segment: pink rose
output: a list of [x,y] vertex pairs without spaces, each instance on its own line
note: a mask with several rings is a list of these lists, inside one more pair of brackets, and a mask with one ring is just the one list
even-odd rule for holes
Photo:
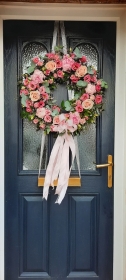
[[90,99],[94,101],[95,100],[95,96],[94,95],[90,95]]
[[26,107],[29,108],[33,105],[32,101],[30,100],[26,100]]
[[51,115],[51,110],[50,110],[46,108],[46,115]]
[[76,111],[78,112],[82,112],[83,110],[83,109],[82,105],[77,105],[75,108]]
[[38,61],[37,65],[40,66],[44,65],[43,64],[43,61]]
[[35,90],[36,88],[36,83],[35,85],[34,81],[30,81],[28,85],[28,88],[31,90]]
[[71,74],[70,79],[73,83],[77,83],[78,79],[79,80],[75,75],[72,75]]
[[39,120],[36,118],[34,120],[33,118],[33,123],[36,124],[37,124]]
[[80,118],[80,124],[82,124],[82,125],[86,123],[86,118],[82,118],[81,120]]
[[83,55],[81,59],[80,57],[80,61],[83,63],[87,62],[87,58],[84,56]]
[[27,89],[21,89],[20,91],[20,95],[25,94],[23,95],[28,95],[29,93]]
[[76,70],[75,75],[76,76],[80,78],[85,76],[83,75],[86,75],[87,71],[87,67],[83,65],[82,65]]
[[45,88],[46,87],[42,86],[39,88],[40,94],[46,93],[45,92]]
[[35,73],[31,76],[31,78],[34,82],[36,84],[43,83],[43,78],[44,80],[45,76],[42,71],[41,71],[37,69],[33,72]]
[[39,106],[39,102],[35,102],[34,104],[34,108],[38,108]]
[[50,79],[48,80],[49,84],[53,84],[53,79]]
[[60,59],[59,55],[58,54],[54,54],[54,58],[56,61]]
[[56,63],[56,68],[61,68],[62,66],[62,61],[61,60],[57,60]]
[[96,85],[95,87],[97,92],[100,92],[101,90],[101,85]]
[[84,78],[84,82],[85,81],[89,83],[91,81],[91,77],[88,73]]
[[53,120],[52,119],[50,115],[46,115],[44,118],[44,121],[48,123],[49,123]]
[[96,83],[97,81],[97,80],[96,76],[92,76],[91,79],[92,82]]
[[43,100],[45,101],[49,99],[49,95],[48,94],[43,92],[42,95]]
[[50,61],[48,61],[45,65],[46,69],[52,72],[54,72],[55,69],[56,71],[56,63],[52,60]]
[[95,99],[95,103],[98,104],[102,103],[102,95],[96,95]]
[[87,99],[89,99],[89,94],[85,93],[79,98],[83,101]]
[[45,125],[46,124],[42,123],[38,126],[42,129],[45,129]]
[[27,107],[26,110],[28,113],[32,113],[32,112],[31,108]]
[[81,105],[81,101],[79,100],[77,100],[76,103],[76,105]]
[[39,57],[35,57],[31,60],[36,64],[38,64],[39,60],[40,60]]
[[46,76],[50,75],[50,70],[45,70],[44,73]]
[[101,85],[101,80],[97,80],[97,85]]
[[57,73],[57,75],[59,78],[63,78],[63,71],[59,70]]
[[55,79],[57,78],[57,74],[55,72],[54,75],[53,75]]
[[90,94],[94,94],[96,91],[95,85],[89,84],[88,84],[85,90],[86,92],[86,93]]
[[26,78],[25,80],[24,78],[23,84],[26,86],[28,86],[29,82],[30,81]]
[[67,54],[65,55],[64,56],[62,60],[62,63],[63,71],[70,71],[74,62],[74,60]]
[[55,116],[53,119],[53,124],[56,125],[60,124],[60,120],[59,116]]
[[44,56],[46,56],[50,59],[54,59],[55,54],[53,53],[48,53]]
[[76,62],[74,62],[72,66],[72,70],[75,71],[80,67],[80,63]]
[[82,102],[82,107],[85,109],[92,109],[92,108],[94,104],[94,103],[91,99],[87,99]]
[[36,116],[38,116],[38,117],[43,119],[46,113],[46,109],[44,108],[39,107],[38,109],[37,107]]
[[30,97],[32,101],[38,101],[40,98],[40,92],[38,91],[31,91],[30,93]]
[[41,107],[41,108],[45,106],[44,100],[43,102],[42,99],[39,103],[39,107]]

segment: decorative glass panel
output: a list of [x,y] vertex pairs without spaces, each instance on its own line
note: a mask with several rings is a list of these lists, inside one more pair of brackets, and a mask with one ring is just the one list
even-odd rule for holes
[[[95,164],[92,162],[96,162],[96,128],[95,124],[92,124],[87,127],[87,128],[81,135],[77,136],[78,142],[79,151],[80,163],[80,169],[83,170],[96,170]],[[98,54],[95,47],[93,45],[85,43],[84,45],[84,43],[77,46],[83,55],[85,55],[88,59],[88,65],[93,65],[97,70],[98,66]],[[76,159],[73,165],[73,170],[77,170],[77,166]]]
[[[37,170],[39,169],[40,151],[41,143],[42,131],[37,131],[36,133],[36,127],[27,120],[23,120],[23,170]],[[31,60],[34,56],[43,55],[48,52],[47,51],[43,45],[37,42],[33,42],[26,45],[23,50],[22,56],[22,60],[23,72],[25,72],[25,70],[29,65]],[[46,137],[42,161],[42,164],[41,169],[46,169],[47,164],[48,146],[48,138]]]

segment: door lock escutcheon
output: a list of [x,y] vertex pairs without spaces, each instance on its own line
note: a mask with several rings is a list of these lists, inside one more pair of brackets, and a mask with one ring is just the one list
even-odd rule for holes
[[112,186],[112,170],[113,162],[112,155],[108,155],[108,163],[102,164],[96,164],[96,168],[101,168],[108,167],[108,188],[111,188]]

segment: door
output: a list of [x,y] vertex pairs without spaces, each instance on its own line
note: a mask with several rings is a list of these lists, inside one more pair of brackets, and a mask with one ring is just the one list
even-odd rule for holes
[[[53,21],[22,21],[8,20],[4,22],[4,63],[5,85],[5,204],[5,280],[30,279],[60,279],[64,280],[69,278],[76,280],[80,279],[91,280],[95,279],[104,280],[113,280],[113,186],[111,189],[107,187],[107,168],[101,169],[96,169],[94,162],[101,163],[106,163],[108,154],[113,155],[114,135],[114,102],[116,27],[115,22],[65,22],[65,26],[67,42],[67,46],[74,49],[76,46],[87,56],[89,61],[99,70],[99,75],[107,81],[109,86],[105,98],[105,110],[97,121],[96,125],[90,125],[86,131],[78,138],[80,156],[81,174],[82,180],[81,187],[68,187],[67,193],[64,199],[60,205],[55,204],[56,197],[51,187],[47,202],[42,199],[42,188],[37,188],[37,183],[40,149],[41,135],[41,131],[36,132],[34,125],[26,121],[22,121],[20,117],[20,113],[19,90],[17,86],[17,80],[20,78],[22,70],[28,65],[30,59],[39,53],[50,52],[52,43],[54,23]],[[44,176],[49,157],[55,138],[49,135],[46,139],[42,163],[42,175]],[[64,86],[60,91],[62,99],[67,98],[67,92]],[[72,169],[72,176],[77,175],[76,161]]]

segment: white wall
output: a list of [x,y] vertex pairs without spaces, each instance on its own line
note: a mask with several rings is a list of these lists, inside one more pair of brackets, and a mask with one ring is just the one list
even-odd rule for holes
[[115,155],[114,170],[115,174],[114,179],[114,273],[113,280],[126,280],[126,273],[125,269],[126,265],[126,186],[126,126],[125,122],[126,118],[126,5],[103,5],[98,5],[52,4],[33,4],[24,3],[20,4],[8,4],[0,6],[0,79],[0,280],[4,280],[4,110],[3,112],[4,104],[3,72],[3,33],[2,22],[6,19],[29,19],[36,20],[34,19],[43,20],[77,20],[82,21],[86,20],[91,21],[117,21],[117,42],[116,65],[116,93],[115,116]]

